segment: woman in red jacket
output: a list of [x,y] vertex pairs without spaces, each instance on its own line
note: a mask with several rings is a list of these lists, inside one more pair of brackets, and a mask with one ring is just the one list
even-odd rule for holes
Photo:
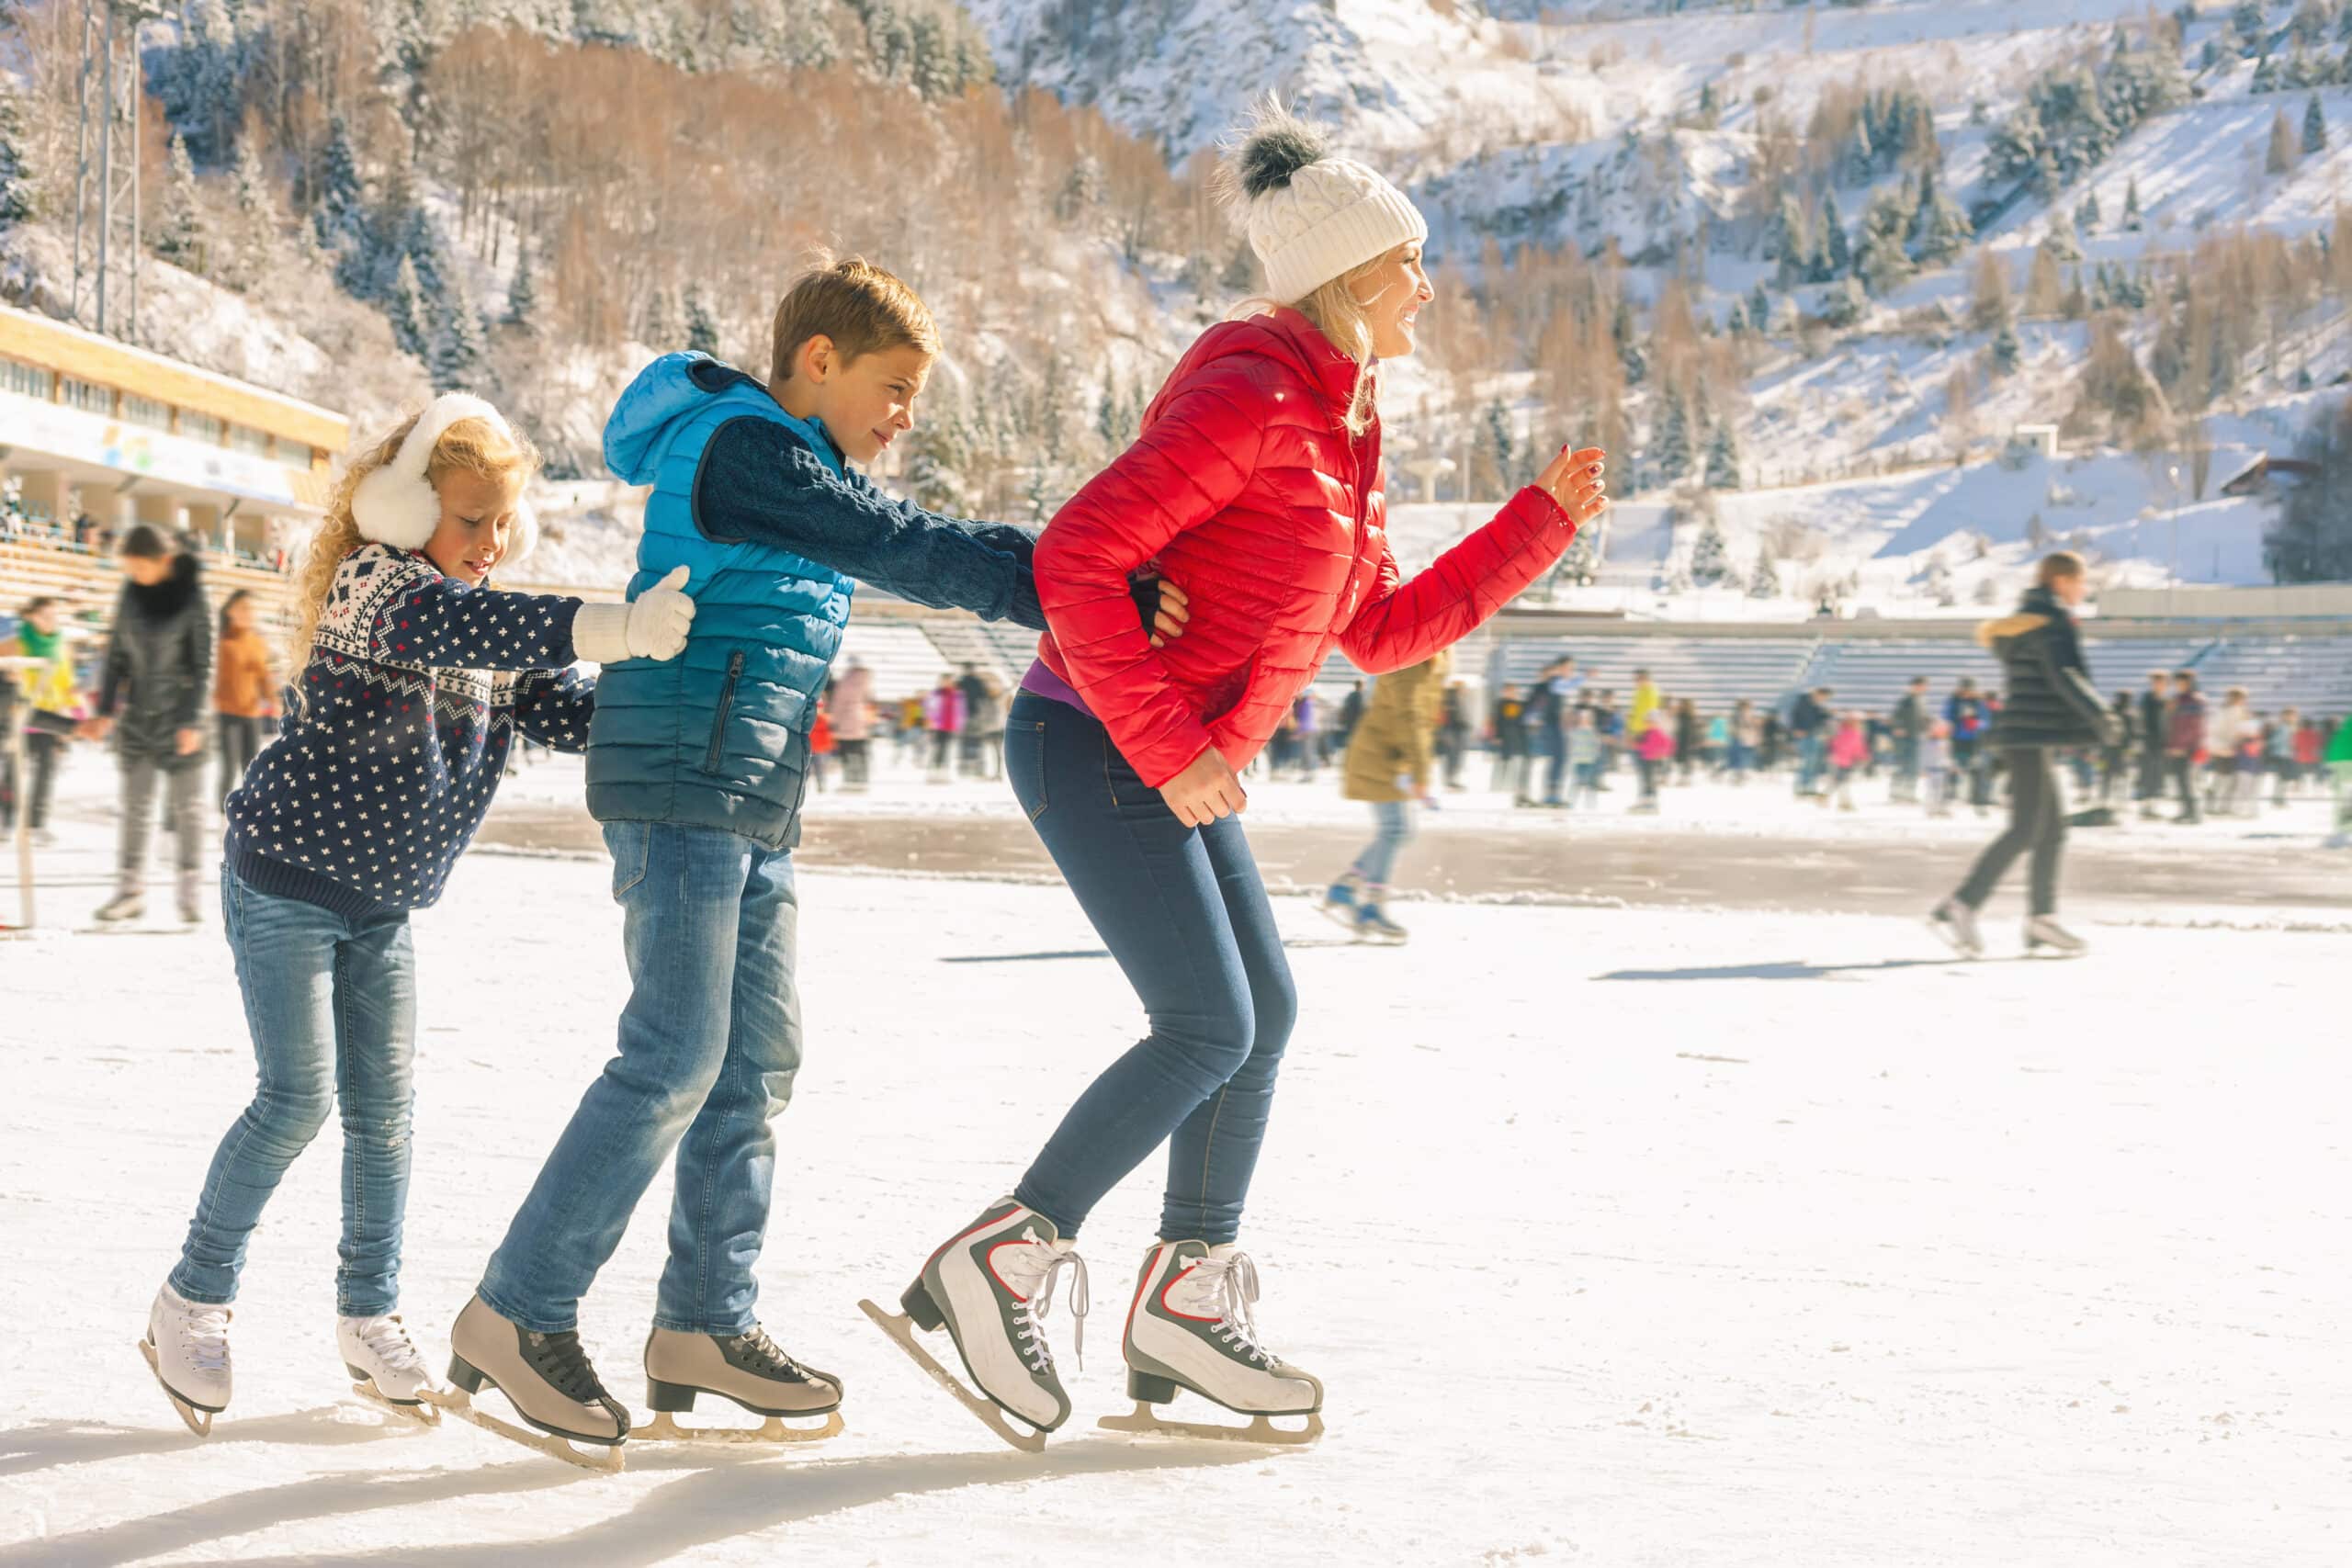
[[[1279,308],[1211,327],[1183,357],[1149,409],[1136,442],[1065,506],[1038,540],[1034,566],[1050,629],[1011,713],[1005,741],[1008,777],[1039,835],[1147,1009],[1151,1029],[1081,1095],[1015,1190],[941,1246],[902,1299],[920,1327],[948,1326],[973,1380],[989,1398],[1042,1432],[1063,1423],[1070,1408],[1038,1324],[1061,1269],[1073,1269],[1073,1310],[1085,1311],[1084,1271],[1071,1244],[1093,1203],[1165,1142],[1171,1147],[1160,1238],[1147,1253],[1125,1340],[1131,1393],[1159,1403],[1183,1386],[1239,1412],[1301,1415],[1320,1409],[1320,1383],[1267,1354],[1252,1335],[1256,1269],[1234,1244],[1296,1001],[1276,921],[1238,817],[1247,802],[1238,778],[1335,647],[1373,674],[1413,666],[1466,635],[1550,568],[1603,500],[1600,452],[1564,453],[1487,525],[1408,582],[1385,542],[1374,361],[1413,352],[1416,313],[1432,296],[1419,259],[1427,225],[1400,192],[1367,166],[1326,155],[1315,132],[1270,109],[1237,156],[1231,191]],[[1183,640],[1155,650],[1135,617],[1126,574],[1146,562],[1189,591],[1193,609]]]

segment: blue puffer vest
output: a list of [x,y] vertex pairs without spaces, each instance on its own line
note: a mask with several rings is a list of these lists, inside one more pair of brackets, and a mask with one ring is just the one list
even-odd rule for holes
[[604,667],[587,750],[587,804],[599,821],[674,822],[723,829],[780,851],[797,844],[815,703],[851,612],[852,581],[773,545],[714,542],[695,524],[694,493],[705,447],[721,424],[747,415],[784,423],[840,473],[842,457],[819,424],[789,416],[753,378],[697,354],[673,353],[646,367],[621,395],[604,432],[607,467],[627,483],[651,485],[631,599],[680,565],[688,567],[696,612],[686,650],[673,661],[630,660]]

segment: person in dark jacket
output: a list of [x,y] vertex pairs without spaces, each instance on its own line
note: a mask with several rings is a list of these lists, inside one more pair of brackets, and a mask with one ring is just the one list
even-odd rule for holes
[[1528,750],[1526,725],[1527,705],[1513,684],[1505,684],[1489,710],[1488,728],[1494,748],[1494,769],[1490,788],[1498,793],[1510,788],[1514,794],[1514,805],[1527,805],[1525,771]]
[[2067,748],[2112,745],[2117,722],[2089,678],[2071,610],[2080,603],[2087,585],[2084,561],[2071,551],[2045,556],[2016,614],[1981,626],[1978,637],[2003,663],[2007,693],[1992,723],[1988,739],[2009,775],[2011,813],[2007,829],[1981,855],[1964,884],[1931,913],[1930,924],[1963,956],[1980,956],[1984,949],[1974,919],[2003,874],[2021,853],[2030,852],[2029,917],[2024,933],[2029,953],[2046,946],[2068,957],[2086,951],[2086,943],[2055,922],[2057,874],[2066,820],[2052,752]]
[[211,622],[198,559],[159,528],[141,523],[125,534],[120,554],[127,579],[118,599],[96,708],[88,731],[96,739],[113,738],[122,775],[116,896],[96,913],[102,921],[134,919],[143,912],[145,866],[159,788],[175,837],[178,914],[191,925],[202,918],[198,890],[205,816],[198,800],[206,762],[206,718],[211,692],[213,648]]
[[2113,739],[2101,751],[2098,784],[2099,797],[2102,807],[2111,805],[2130,761],[2137,726],[2133,695],[2128,691],[2119,691],[2110,705],[2115,726]]
[[1791,711],[1788,729],[1797,747],[1800,761],[1794,792],[1801,798],[1821,794],[1820,783],[1826,767],[1828,734],[1832,722],[1832,691],[1825,686],[1799,695]]
[[2202,813],[2196,784],[2196,771],[2205,752],[2206,706],[2192,671],[2183,668],[2173,674],[2174,695],[2166,716],[2165,739],[2166,768],[2180,795],[2182,808],[2176,821],[2192,825],[2202,821]]
[[1930,721],[1928,677],[1914,677],[1890,716],[1888,728],[1895,752],[1895,777],[1890,796],[1896,801],[1917,800],[1921,773],[1921,752]]
[[2136,792],[2143,818],[2154,819],[2165,789],[2167,738],[2171,707],[2168,671],[2150,671],[2148,689],[2140,695],[2138,729],[2139,764]]

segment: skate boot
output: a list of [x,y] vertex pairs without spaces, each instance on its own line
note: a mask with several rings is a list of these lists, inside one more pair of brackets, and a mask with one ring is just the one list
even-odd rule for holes
[[1947,899],[1933,910],[1928,919],[1928,926],[1962,956],[1972,959],[1982,957],[1984,950],[1974,910],[1955,899]]
[[96,911],[95,917],[98,921],[110,923],[138,919],[144,915],[144,890],[137,887],[124,887],[117,895]]
[[1318,906],[1318,911],[1344,926],[1351,926],[1356,919],[1362,880],[1359,874],[1351,870],[1345,873],[1329,886]]
[[191,925],[201,924],[204,917],[198,874],[193,871],[185,871],[178,874],[176,888],[176,912],[181,922]]
[[[1045,1436],[1066,1422],[1071,1409],[1042,1328],[1057,1276],[1066,1266],[1073,1271],[1069,1298],[1081,1359],[1083,1322],[1091,1305],[1085,1263],[1048,1220],[1007,1196],[934,1253],[901,1299],[908,1316],[888,1315],[869,1302],[860,1304],[928,1372],[1001,1437],[1016,1448],[1042,1452]],[[910,1329],[933,1330],[945,1325],[978,1395],[966,1389],[915,1343]],[[1015,1430],[998,1411],[1007,1412],[1033,1429],[1025,1434]]]
[[158,1382],[185,1424],[199,1437],[209,1437],[214,1416],[226,1408],[232,1393],[232,1367],[227,1327],[232,1314],[229,1306],[189,1302],[166,1281],[153,1302],[147,1333],[140,1347]]
[[[611,1472],[621,1469],[620,1447],[629,1434],[629,1414],[603,1387],[574,1331],[538,1334],[505,1320],[478,1296],[468,1303],[453,1329],[450,1376],[456,1393],[420,1389],[419,1397],[485,1429],[582,1468]],[[520,1416],[545,1438],[482,1412],[471,1401],[486,1383],[503,1393]],[[589,1455],[571,1447],[584,1443],[603,1451]]]
[[437,1408],[424,1403],[423,1392],[438,1387],[398,1314],[338,1317],[336,1342],[357,1394],[404,1417],[428,1424],[437,1421]]
[[[1319,1412],[1324,1392],[1318,1380],[1274,1357],[1258,1343],[1253,1308],[1260,1291],[1254,1262],[1233,1246],[1188,1241],[1155,1244],[1145,1258],[1124,1339],[1128,1392],[1137,1406],[1129,1416],[1103,1418],[1098,1425],[1114,1430],[1159,1431],[1258,1442],[1298,1444],[1313,1441],[1322,1431]],[[1170,1422],[1148,1408],[1173,1400],[1182,1388],[1255,1420],[1245,1428]],[[1277,1429],[1267,1418],[1272,1416],[1306,1416],[1303,1430]]]
[[2024,937],[2027,951],[2030,955],[2044,948],[2050,949],[2056,957],[2076,957],[2087,954],[2087,943],[2057,923],[2053,916],[2031,917],[2026,924]]
[[1384,908],[1386,888],[1379,886],[1366,886],[1363,901],[1357,908],[1353,928],[1358,940],[1394,944],[1404,942],[1408,937],[1408,931],[1386,916]]
[[[741,1336],[701,1335],[655,1327],[650,1331],[643,1356],[653,1421],[635,1435],[640,1440],[736,1443],[820,1441],[838,1435],[844,1427],[838,1413],[842,1393],[840,1378],[801,1366],[773,1341],[763,1329],[756,1325]],[[681,1427],[674,1415],[692,1411],[698,1394],[719,1396],[766,1420],[757,1428]],[[787,1427],[785,1417],[827,1417],[817,1427]]]

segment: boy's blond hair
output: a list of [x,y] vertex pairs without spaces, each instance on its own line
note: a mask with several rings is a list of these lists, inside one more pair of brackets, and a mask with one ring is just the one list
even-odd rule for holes
[[[422,413],[409,415],[380,438],[359,449],[339,481],[297,575],[296,621],[286,649],[297,702],[302,702],[303,678],[323,609],[343,560],[366,543],[353,513],[352,498],[361,479],[394,460]],[[486,420],[467,417],[454,422],[440,435],[428,460],[424,478],[435,487],[447,473],[462,470],[496,482],[518,472],[526,479],[540,467],[540,454],[519,434],[509,439]]]
[[818,335],[829,338],[845,364],[869,353],[910,346],[932,357],[942,351],[938,330],[928,308],[909,286],[893,275],[857,257],[830,263],[821,261],[792,284],[776,308],[774,323],[770,387],[789,382],[800,347]]

